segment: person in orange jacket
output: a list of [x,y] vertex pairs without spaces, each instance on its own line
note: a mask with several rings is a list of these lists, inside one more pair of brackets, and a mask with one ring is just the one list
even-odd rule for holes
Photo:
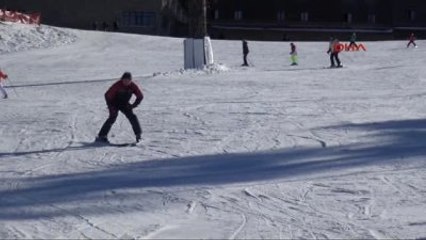
[[[330,56],[330,61],[331,63],[330,68],[338,68],[342,67],[342,65],[338,55],[339,54],[341,50],[339,46],[340,46],[340,43],[338,39],[336,38],[331,37],[330,39],[329,48],[327,52]],[[335,63],[336,61],[337,65]]]
[[4,90],[3,81],[8,78],[8,75],[6,74],[0,69],[0,91],[2,92],[3,96],[4,99],[8,98],[8,95],[5,89]]
[[[143,99],[143,95],[139,87],[132,81],[132,77],[130,72],[125,72],[119,80],[111,86],[105,94],[105,98],[109,111],[109,116],[103,125],[96,139],[96,142],[102,142],[109,143],[107,136],[112,126],[115,122],[117,118],[119,111],[123,113],[127,118],[131,124],[136,138],[136,142],[140,141],[142,132],[139,121],[137,117],[133,112],[133,109],[139,105]],[[132,104],[129,102],[133,94],[137,97]]]

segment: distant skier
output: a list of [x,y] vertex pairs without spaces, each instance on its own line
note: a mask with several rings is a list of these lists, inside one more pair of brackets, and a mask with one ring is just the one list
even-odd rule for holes
[[[112,126],[115,122],[119,111],[123,113],[127,118],[131,124],[133,130],[136,137],[136,142],[140,141],[142,132],[139,121],[137,117],[133,112],[133,109],[139,105],[143,99],[143,95],[141,91],[137,85],[132,81],[132,77],[130,72],[125,72],[122,76],[120,80],[113,84],[105,94],[105,98],[109,111],[109,116],[103,125],[96,139],[97,142],[104,142],[109,143],[107,136]],[[129,101],[133,94],[137,97],[133,104],[130,104]]]
[[290,44],[291,50],[290,54],[291,58],[290,56],[292,62],[291,65],[293,66],[298,65],[298,58],[297,54],[296,45],[293,43]]
[[357,37],[356,33],[355,32],[353,33],[352,34],[350,38],[350,42],[349,47],[351,49],[357,49],[357,47],[358,47],[356,43]]
[[[329,48],[327,52],[330,56],[330,61],[331,63],[330,68],[342,67],[341,62],[338,56],[338,55],[341,50],[339,47],[340,45],[340,43],[338,39],[330,38]],[[335,63],[336,61],[337,65]]]
[[3,98],[3,99],[7,99],[8,97],[8,95],[5,89],[4,90],[3,81],[8,78],[8,75],[6,74],[0,69],[0,91],[2,92]]
[[410,45],[413,44],[415,48],[416,46],[417,48],[417,46],[415,42],[416,38],[414,34],[415,33],[411,33],[409,36],[409,44],[408,42],[407,47],[408,49]]
[[249,54],[248,42],[246,40],[242,40],[243,52],[243,56],[244,64],[243,62],[242,66],[249,66],[247,59],[247,55]]

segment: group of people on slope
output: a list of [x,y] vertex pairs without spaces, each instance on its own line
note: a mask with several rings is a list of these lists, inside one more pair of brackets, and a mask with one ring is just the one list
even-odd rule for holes
[[[140,104],[144,97],[142,92],[136,83],[132,81],[132,76],[130,72],[125,72],[118,81],[113,84],[106,92],[104,96],[109,112],[109,116],[102,126],[95,141],[108,143],[108,133],[118,117],[118,113],[122,112],[130,122],[137,142],[141,141],[142,130],[138,118],[134,113],[133,110]],[[339,40],[335,38],[330,38],[329,48],[327,52],[330,55],[331,67],[341,67],[341,62],[338,56],[340,49],[338,46]],[[9,98],[3,84],[4,80],[8,79],[8,75],[0,69],[0,90],[4,98]],[[291,65],[297,65],[297,52],[295,43],[290,43],[290,47]],[[247,56],[249,52],[248,44],[247,40],[243,40],[243,59],[244,61],[243,66],[249,66]],[[415,38],[414,34],[412,32],[409,39],[408,48],[412,43],[416,48]],[[350,45],[355,44],[356,47],[356,34],[354,33],[351,38]],[[136,97],[135,101],[131,104],[129,101],[134,94]]]
[[[329,47],[327,53],[330,57],[330,68],[342,67],[342,64],[339,58],[339,54],[342,50],[340,43],[338,39],[330,36]],[[298,65],[298,58],[296,46],[292,41],[290,44],[290,58],[292,66]],[[249,52],[248,44],[247,40],[242,40],[243,52],[243,62],[242,66],[249,66],[248,59],[247,59]],[[356,33],[352,33],[350,39],[349,48],[355,48],[358,46],[356,42],[357,41],[357,37]],[[408,38],[409,42],[407,45],[407,49],[411,45],[417,47],[415,41],[416,39],[414,33],[411,33]]]

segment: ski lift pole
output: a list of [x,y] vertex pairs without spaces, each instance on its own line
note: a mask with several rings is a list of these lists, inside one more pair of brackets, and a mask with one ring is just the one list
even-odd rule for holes
[[14,84],[12,82],[11,78],[8,78],[8,81],[12,83],[14,85],[9,85],[8,87],[12,88],[18,98],[19,98],[19,95],[15,88]]

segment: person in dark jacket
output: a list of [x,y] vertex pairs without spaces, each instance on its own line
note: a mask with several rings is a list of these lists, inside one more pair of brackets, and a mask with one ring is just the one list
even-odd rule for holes
[[[143,99],[143,95],[141,91],[137,85],[132,81],[132,77],[130,72],[126,72],[122,75],[121,79],[112,85],[105,94],[105,98],[109,111],[109,116],[103,125],[95,141],[102,142],[109,142],[107,136],[112,126],[115,122],[117,118],[119,111],[123,113],[131,123],[137,142],[141,141],[141,134],[142,132],[139,121],[137,117],[133,112],[133,109],[139,105]],[[137,97],[131,105],[129,102],[133,94]]]
[[246,40],[242,40],[243,52],[243,56],[244,64],[243,62],[242,66],[249,66],[248,63],[247,59],[247,55],[249,54],[248,42]]
[[350,48],[358,49],[356,48],[358,47],[356,43],[357,37],[356,33],[355,32],[353,33],[352,34],[350,38],[350,42],[349,47]]

